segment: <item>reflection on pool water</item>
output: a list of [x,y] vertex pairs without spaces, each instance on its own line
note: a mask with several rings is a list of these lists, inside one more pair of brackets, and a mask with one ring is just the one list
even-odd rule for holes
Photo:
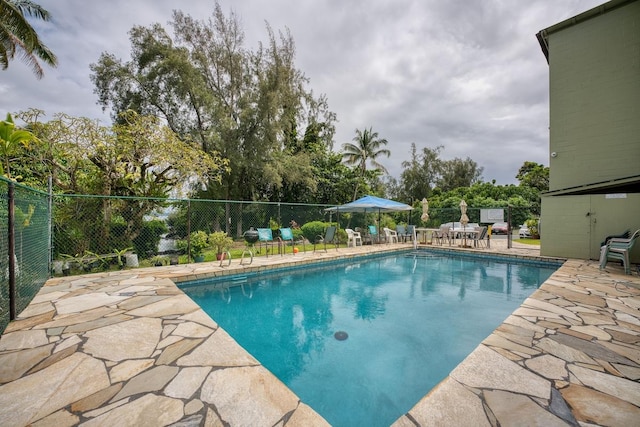
[[557,265],[507,262],[503,259],[498,260],[456,256],[411,256],[399,254],[391,256],[363,258],[316,268],[303,268],[245,277],[229,276],[223,281],[182,287],[212,318],[304,401],[334,426],[388,426],[410,409],[458,364],[541,284],[557,269]]

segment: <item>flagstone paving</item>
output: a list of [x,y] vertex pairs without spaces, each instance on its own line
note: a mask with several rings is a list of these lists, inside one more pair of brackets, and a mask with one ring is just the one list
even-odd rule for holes
[[[16,321],[11,322],[0,339],[0,425],[5,426],[215,426],[322,426],[328,423],[253,358],[174,284],[178,282],[249,271],[260,271],[275,265],[290,265],[320,262],[337,257],[351,257],[374,251],[398,250],[403,244],[368,246],[293,255],[255,258],[253,264],[241,266],[236,259],[227,268],[215,263],[192,264],[50,279]],[[601,272],[596,261],[568,260],[432,391],[395,422],[393,426],[499,426],[520,425],[569,426],[640,426],[640,277],[623,274],[622,268],[610,264]],[[491,249],[481,251],[520,257],[540,257],[535,248],[515,244],[509,249],[493,240]],[[454,247],[448,250],[479,251]]]

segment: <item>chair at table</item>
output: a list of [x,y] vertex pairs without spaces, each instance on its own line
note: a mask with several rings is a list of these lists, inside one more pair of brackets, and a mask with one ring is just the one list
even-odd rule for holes
[[296,243],[301,243],[303,247],[303,252],[305,251],[305,247],[304,238],[302,238],[296,241],[293,232],[292,228],[280,228],[280,234],[279,239],[283,245],[283,249],[281,253],[283,256],[285,251],[284,248],[284,244],[289,241],[292,248],[292,253],[295,255],[296,252],[293,249]]
[[451,245],[450,226],[446,226],[442,225],[439,228],[439,230],[434,232],[433,236],[438,244],[443,245],[445,241],[449,242]]
[[623,265],[626,274],[631,274],[630,267],[631,269],[630,263],[629,254],[640,234],[640,229],[637,229],[631,237],[627,239],[619,238],[613,238],[609,239],[606,245],[601,248],[600,265],[600,269],[605,269],[609,259],[621,261]]
[[415,225],[407,225],[406,233],[405,238],[405,242],[408,238],[409,239],[412,241],[414,240],[415,234]]
[[259,252],[262,247],[266,248],[265,249],[265,253],[268,258],[270,248],[276,245],[280,246],[278,242],[274,242],[273,236],[272,229],[268,228],[257,228],[258,236],[259,248]]
[[348,237],[347,246],[350,247],[352,246],[355,247],[359,244],[361,247],[363,243],[362,238],[360,233],[353,230],[349,228],[346,228],[345,231],[346,232]]
[[387,243],[394,243],[392,242],[398,243],[398,237],[397,232],[386,227],[384,227],[383,230],[385,234],[385,238]]
[[316,245],[323,243],[324,247],[324,251],[327,252],[327,244],[331,244],[335,245],[336,250],[338,250],[338,243],[337,226],[328,226],[325,231],[324,235],[318,235],[314,241],[314,253],[316,250]]
[[487,245],[486,240],[487,235],[487,231],[488,231],[486,226],[482,226],[484,227],[476,227],[476,231],[477,231],[474,235],[474,247],[479,247],[483,244],[486,249]]

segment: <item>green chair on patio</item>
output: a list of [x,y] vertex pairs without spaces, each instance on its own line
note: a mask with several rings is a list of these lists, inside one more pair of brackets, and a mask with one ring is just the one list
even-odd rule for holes
[[274,242],[272,230],[269,228],[257,228],[258,235],[259,249],[263,247],[265,248],[266,255],[268,258],[270,248],[277,244],[279,247],[279,242]]
[[305,251],[305,247],[304,238],[300,239],[296,241],[293,232],[292,228],[280,228],[280,234],[279,238],[283,245],[281,254],[284,255],[285,252],[284,247],[285,243],[289,242],[292,247],[292,252],[295,256],[296,251],[294,249],[296,243],[302,243],[303,251]]
[[600,269],[604,269],[606,266],[609,260],[617,260],[622,262],[626,274],[631,274],[631,270],[629,254],[640,234],[640,229],[637,229],[631,237],[627,239],[621,238],[613,238],[609,239],[606,245],[601,247],[600,264]]
[[377,227],[374,225],[369,225],[368,227],[370,239],[372,244],[375,243],[380,243],[380,236],[378,232]]

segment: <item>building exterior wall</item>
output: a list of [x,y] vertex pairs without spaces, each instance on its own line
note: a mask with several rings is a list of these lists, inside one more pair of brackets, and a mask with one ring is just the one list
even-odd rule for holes
[[[547,29],[550,96],[550,192],[632,177],[640,175],[640,1],[616,1],[620,5],[585,20],[568,20]],[[542,196],[541,212],[542,229],[541,255],[586,259],[598,259],[600,244],[606,236],[640,228],[640,193],[618,194],[613,190],[608,194]],[[632,262],[640,262],[640,242],[632,252]]]
[[[570,196],[551,196],[543,197],[541,216],[542,220],[541,255],[582,259],[599,259],[600,245],[608,235],[619,235],[628,228],[632,233],[640,227],[640,193],[622,194],[605,194]],[[631,253],[631,262],[640,262],[640,240],[634,247]]]
[[637,175],[640,170],[640,0],[574,25],[549,34],[550,110],[550,152],[558,155],[550,158],[550,191]]

